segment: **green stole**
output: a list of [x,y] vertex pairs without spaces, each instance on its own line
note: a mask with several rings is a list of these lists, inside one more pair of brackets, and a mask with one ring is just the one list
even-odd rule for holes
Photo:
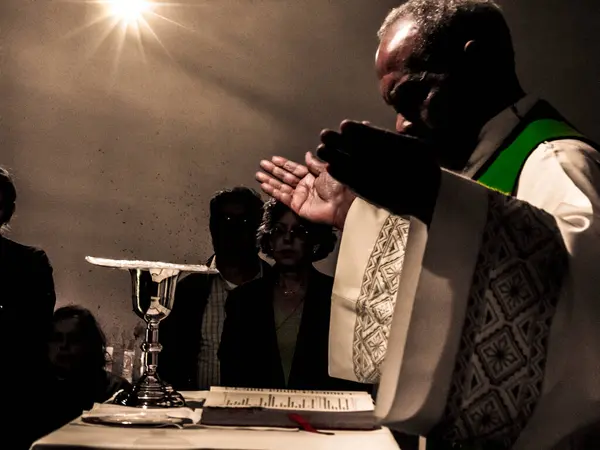
[[547,103],[540,100],[523,119],[518,127],[514,130],[490,159],[475,175],[473,179],[488,187],[508,195],[515,195],[520,175],[527,159],[536,148],[545,142],[564,139],[574,139],[587,141],[583,135],[578,131]]

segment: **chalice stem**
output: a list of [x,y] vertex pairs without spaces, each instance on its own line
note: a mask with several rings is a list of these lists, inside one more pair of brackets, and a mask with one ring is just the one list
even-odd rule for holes
[[156,377],[158,361],[158,356],[162,348],[159,342],[159,322],[151,320],[147,324],[145,340],[141,347],[145,355],[144,360],[144,373],[149,376]]

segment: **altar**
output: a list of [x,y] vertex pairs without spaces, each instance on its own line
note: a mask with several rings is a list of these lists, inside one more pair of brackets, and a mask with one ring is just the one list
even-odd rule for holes
[[[200,424],[192,424],[181,427],[141,427],[111,426],[87,423],[80,417],[34,443],[30,450],[56,450],[60,449],[77,450],[89,449],[104,450],[217,450],[345,450],[398,450],[399,448],[390,431],[386,427],[370,431],[345,431],[327,430],[327,433],[311,432],[288,428],[228,427],[208,426]],[[205,393],[201,392],[181,392],[187,403],[192,405],[201,400]],[[200,407],[193,411],[201,413]],[[133,411],[139,408],[128,408]]]

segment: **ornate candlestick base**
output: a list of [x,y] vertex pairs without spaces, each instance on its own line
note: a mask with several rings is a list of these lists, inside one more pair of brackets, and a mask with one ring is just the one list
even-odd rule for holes
[[165,408],[186,406],[182,395],[173,390],[172,386],[160,379],[157,373],[158,355],[162,349],[158,337],[159,323],[171,313],[175,299],[175,289],[181,274],[188,272],[217,273],[217,271],[201,265],[181,265],[158,262],[114,260],[90,257],[86,257],[87,261],[93,264],[113,268],[117,268],[129,271],[132,279],[132,302],[134,312],[147,323],[145,342],[141,346],[144,356],[144,373],[130,392],[123,391],[116,396],[114,403],[126,406],[146,408]]

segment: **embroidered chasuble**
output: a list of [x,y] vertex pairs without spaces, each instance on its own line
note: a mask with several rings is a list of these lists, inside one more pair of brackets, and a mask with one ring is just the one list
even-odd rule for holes
[[[384,424],[403,432],[466,445],[485,443],[485,448],[551,449],[575,431],[600,419],[600,349],[600,302],[596,299],[594,286],[600,261],[600,198],[600,159],[598,152],[578,138],[578,133],[565,123],[557,120],[552,132],[538,143],[529,126],[529,150],[512,153],[518,164],[512,171],[496,170],[495,176],[506,174],[497,192],[458,175],[444,171],[438,200],[430,228],[416,220],[400,218],[357,198],[348,215],[341,245],[333,293],[330,341],[330,374],[335,377],[380,384],[376,412]],[[494,155],[477,168],[479,178],[494,171]],[[523,124],[519,115],[520,133],[510,139],[523,135],[532,121]]]

